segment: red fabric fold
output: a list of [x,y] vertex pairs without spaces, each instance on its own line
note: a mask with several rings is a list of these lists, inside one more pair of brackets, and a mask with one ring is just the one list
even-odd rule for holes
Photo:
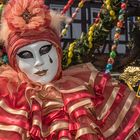
[[96,97],[94,101],[94,103],[95,107],[96,107],[101,104],[102,104],[102,103],[104,99],[103,94],[108,81],[110,79],[110,75],[108,74],[104,74],[101,79],[99,84],[94,85],[93,88],[95,92]]
[[113,109],[114,111],[115,109],[119,104],[121,102],[124,95],[125,89],[126,91],[126,87],[127,86],[121,85],[116,97],[114,102],[110,109],[109,109],[107,113],[101,121],[101,124],[104,124],[106,120],[109,116],[112,111],[113,113]]
[[77,119],[82,116],[87,115],[88,117],[88,114],[86,110],[82,108],[80,109],[79,109],[75,111],[74,112],[73,114],[76,119]]
[[78,100],[76,99],[89,98],[93,99],[94,97],[94,96],[85,91],[86,92],[82,91],[78,93],[74,93],[76,94],[72,93],[74,94],[72,95],[69,97],[67,97],[64,101],[65,106],[66,105],[73,101]]
[[65,137],[71,139],[71,135],[69,130],[63,130],[61,131],[60,131],[58,136],[59,140],[62,140],[60,139],[64,137],[65,139]]
[[134,112],[131,117],[125,128],[123,130],[117,137],[117,138],[114,139],[117,140],[122,140],[126,138],[129,133],[132,129],[136,122],[140,116],[140,103],[138,104],[137,104],[134,110]]

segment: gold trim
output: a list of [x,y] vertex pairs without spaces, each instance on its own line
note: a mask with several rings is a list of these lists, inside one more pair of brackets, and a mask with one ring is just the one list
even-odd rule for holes
[[66,137],[62,137],[62,138],[59,139],[61,140],[70,140],[70,139]]
[[120,76],[119,78],[123,80],[124,80],[125,84],[126,83],[131,87],[135,87],[137,82],[140,80],[140,67],[128,66]]
[[69,107],[68,110],[69,114],[70,114],[76,109],[82,106],[84,106],[92,103],[91,99],[85,99]]
[[91,74],[89,80],[89,82],[87,82],[91,85],[94,85],[96,77],[99,72],[92,64],[93,63],[86,63],[87,67],[91,70]]
[[[42,90],[42,86],[37,89],[36,89],[32,87],[30,87],[28,86],[25,91],[25,95],[26,99],[28,102],[30,106],[31,109],[32,103],[31,99],[35,99],[42,107],[42,101],[37,97],[36,97],[38,93],[36,92],[40,92],[38,91]],[[39,90],[39,88],[40,88],[40,89]]]
[[29,98],[31,99],[35,99],[42,107],[43,102],[42,104],[42,100],[41,100],[36,96],[34,95]]
[[95,133],[97,132],[92,129],[88,127],[84,127],[80,129],[77,131],[77,133],[75,139],[77,139],[83,135],[88,134],[97,134]]
[[47,89],[53,87],[53,88],[58,90],[57,86],[56,88],[54,84],[50,83],[46,84],[44,87],[45,91],[47,91]]
[[9,131],[18,132],[16,133],[22,134],[23,130],[21,127],[14,125],[6,125],[0,124],[0,130]]
[[27,87],[25,91],[25,97],[31,109],[32,104],[31,106],[31,102],[30,97],[27,96],[29,95],[28,92],[33,88]]
[[45,108],[45,109],[42,110],[42,115],[44,116],[49,114],[50,113],[54,112],[55,111],[59,111],[61,109],[59,108],[51,109],[49,110]]
[[69,123],[64,121],[55,121],[48,129],[48,131],[44,132],[42,132],[42,136],[45,137],[46,137],[53,132],[58,130],[67,129],[69,128]]
[[86,86],[82,85],[83,86],[78,86],[78,87],[66,90],[59,90],[60,92],[65,94],[68,93],[72,93],[77,92],[83,90],[88,90]]
[[23,138],[25,138],[25,134],[23,133],[23,129],[21,127],[14,125],[6,125],[0,124],[0,130],[5,131],[7,131],[12,132],[10,131],[15,132],[16,132],[20,134],[22,136],[22,140],[26,140]]
[[46,115],[50,113],[51,112],[58,110],[60,110],[60,108],[61,108],[65,105],[63,103],[55,101],[48,101],[44,103],[46,104],[44,105],[43,106],[42,115]]
[[139,84],[138,89],[136,95],[136,97],[140,98],[140,86]]
[[21,115],[26,117],[27,119],[28,117],[28,113],[27,112],[23,110],[13,109],[7,106],[7,104],[2,100],[0,100],[0,107],[6,111],[7,112],[11,114],[17,115]]
[[61,102],[53,101],[48,101],[44,103],[43,104],[43,108],[47,108],[51,106],[52,106],[55,107],[53,106],[57,107],[61,107],[65,105]]
[[98,127],[95,123],[91,123],[90,125],[92,128],[93,129],[98,128]]
[[104,107],[101,111],[99,116],[96,118],[99,120],[103,119],[103,118],[111,107],[115,100],[118,92],[119,90],[118,86],[117,88],[116,86],[113,90],[111,95],[107,101]]
[[34,118],[33,119],[33,125],[35,125],[39,126],[40,129],[42,129],[42,125],[40,121],[40,119],[39,121],[36,117]]
[[96,77],[98,73],[98,71],[93,71],[90,76],[89,80],[89,84],[92,85],[94,85]]
[[131,93],[130,93],[124,105],[117,118],[115,122],[108,130],[103,133],[104,137],[106,138],[110,137],[114,132],[115,134],[115,132],[119,127],[125,117],[125,116],[129,110],[131,106],[131,103],[132,105],[134,98],[135,100],[135,94]]

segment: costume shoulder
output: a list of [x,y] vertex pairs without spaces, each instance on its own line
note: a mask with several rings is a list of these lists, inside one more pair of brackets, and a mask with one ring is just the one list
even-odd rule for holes
[[[131,137],[140,127],[139,122],[140,114],[139,110],[140,106],[140,101],[135,95],[137,94],[133,91],[130,91],[130,90],[127,86],[122,84],[117,81],[112,79],[113,78],[108,79],[105,83],[105,79],[106,77],[104,76],[101,81],[100,84],[96,90],[96,96],[97,94],[96,103],[94,103],[99,105],[95,107],[96,117],[97,115],[97,121],[100,122],[99,125],[103,134],[106,139],[112,140],[117,139],[115,140],[126,139],[131,138]],[[103,88],[102,92],[99,91],[100,87]],[[134,128],[137,126],[137,129]]]
[[3,97],[9,94],[10,91],[17,90],[14,88],[17,88],[18,81],[18,77],[17,72],[16,72],[8,65],[3,65],[5,66],[1,66],[0,69],[0,97]]
[[62,83],[60,84],[66,85],[66,86],[63,87],[66,88],[67,86],[67,85],[69,85],[68,88],[71,89],[69,88],[74,88],[79,86],[87,84],[92,84],[93,86],[94,80],[95,80],[98,73],[97,69],[90,63],[84,63],[86,64],[81,64],[72,66],[67,69],[63,71],[62,76],[63,77],[59,80],[58,81],[57,83]]

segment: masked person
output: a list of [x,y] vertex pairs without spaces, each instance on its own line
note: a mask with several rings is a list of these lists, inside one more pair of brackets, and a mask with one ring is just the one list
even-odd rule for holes
[[61,20],[64,20],[65,18],[49,10],[42,0],[9,0],[8,4],[5,6],[2,17],[1,26],[1,40],[4,42],[10,65],[5,65],[0,68],[0,140],[25,140],[29,139],[38,140],[71,140],[84,139],[91,140],[95,139],[100,140],[106,139],[113,140],[115,139],[120,140],[127,138],[138,138],[139,118],[139,100],[135,98],[134,92],[132,93],[124,86],[112,81],[109,75],[101,75],[90,63],[74,66],[62,72],[61,64],[62,52],[60,44],[59,31],[59,27]]

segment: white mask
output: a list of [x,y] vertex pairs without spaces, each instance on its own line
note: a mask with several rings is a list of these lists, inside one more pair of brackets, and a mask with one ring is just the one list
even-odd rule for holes
[[38,42],[31,44],[25,46],[19,49],[16,56],[17,64],[20,70],[26,74],[28,78],[34,82],[38,82],[42,84],[45,84],[52,81],[56,75],[58,70],[58,55],[56,49],[50,42],[44,41],[38,41]]

